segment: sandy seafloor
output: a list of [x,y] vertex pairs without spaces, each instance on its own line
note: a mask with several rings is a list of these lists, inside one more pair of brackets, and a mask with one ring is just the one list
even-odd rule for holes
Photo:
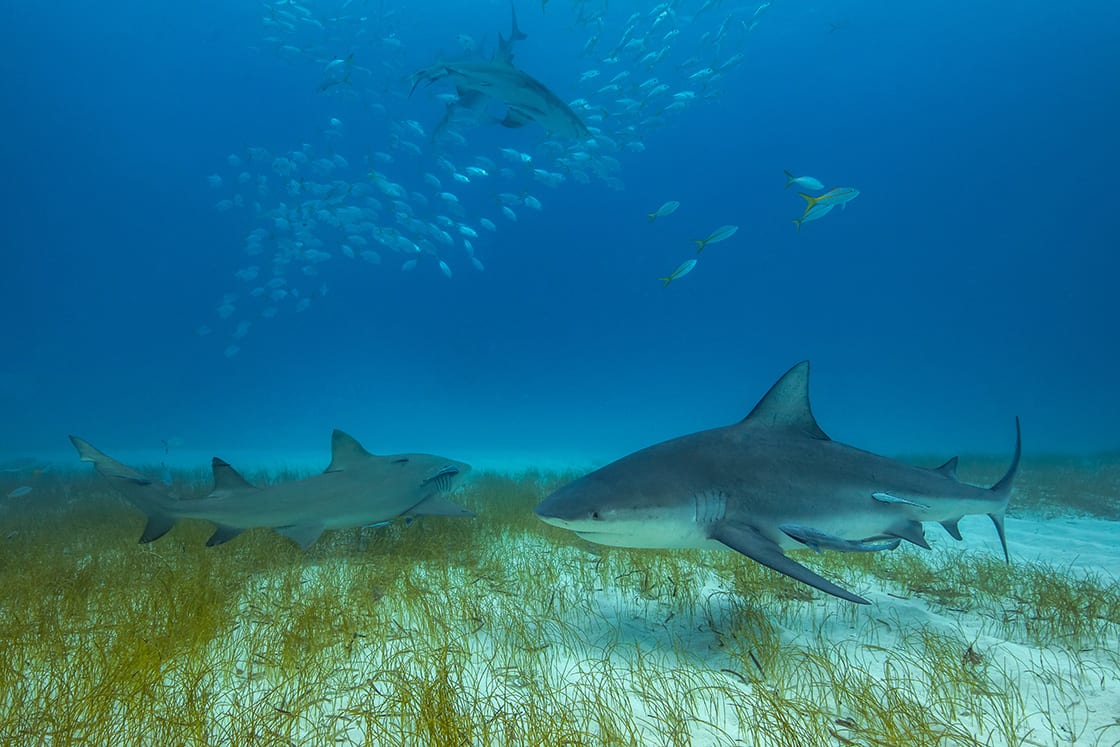
[[[336,744],[529,744],[528,723],[569,719],[586,737],[571,744],[805,744],[840,745],[927,744],[1120,745],[1120,523],[1059,504],[1054,485],[1076,490],[1081,478],[1068,465],[1037,480],[1028,467],[1020,492],[1047,499],[1006,518],[1013,571],[1087,580],[1107,596],[1085,604],[1095,632],[1066,641],[1060,631],[1039,636],[1027,595],[951,600],[855,569],[842,579],[835,568],[817,570],[872,601],[857,607],[793,584],[793,593],[760,592],[757,598],[725,572],[737,565],[759,579],[777,577],[732,553],[688,553],[676,568],[693,587],[684,592],[651,577],[673,575],[674,554],[598,548],[525,518],[489,537],[478,571],[440,562],[439,556],[399,557],[405,579],[378,589],[379,609],[396,628],[421,631],[429,652],[440,650],[441,635],[454,640],[462,657],[446,707],[491,726],[466,728],[456,734],[407,725],[406,698],[374,683],[394,665],[409,673],[413,699],[431,685],[432,669],[409,647],[365,637],[330,661],[335,671],[314,680],[323,691],[299,725],[254,734],[265,744],[319,744],[328,733]],[[265,623],[247,611],[269,603],[285,572],[296,571],[295,606],[323,585],[353,582],[350,571],[363,565],[361,552],[333,557],[331,540],[304,556],[285,550],[286,571],[257,567],[245,573],[235,623],[208,645],[210,709],[215,718],[251,705],[275,675],[244,676],[254,657],[245,651]],[[965,542],[955,542],[936,525],[926,525],[932,551],[903,549],[930,567],[965,566],[978,558],[1003,560],[995,530],[985,516],[970,516],[959,524]],[[115,536],[116,553],[150,552],[165,559],[237,551],[238,539],[221,548],[203,548],[204,528],[185,536],[181,524],[170,536],[143,548]],[[880,724],[852,704],[858,693],[846,692],[828,704],[826,674],[848,680],[884,709]],[[36,672],[68,664],[25,661],[23,695],[0,697],[0,707],[33,709]],[[17,542],[22,531],[12,518],[27,515],[33,494],[0,505],[5,543]],[[941,662],[963,680],[956,695],[941,675],[923,672],[923,660],[939,645],[950,650]],[[391,533],[399,556],[422,522],[413,527],[363,531],[362,540],[373,547]],[[475,523],[449,524],[461,539],[487,525],[487,493],[479,492]],[[1092,483],[1113,512],[1118,504],[1114,477]],[[927,697],[930,723],[884,736],[920,712]],[[204,744],[244,743],[217,728],[207,728]],[[143,521],[130,506],[116,507],[134,537]],[[1001,716],[992,710],[1010,682],[1017,701]],[[537,597],[517,587],[533,577],[550,587]],[[9,732],[6,743],[65,744],[64,735],[13,742]],[[614,728],[594,713],[592,701],[619,718]],[[515,456],[505,463],[508,473],[521,475],[526,462]],[[8,554],[0,573],[18,573],[18,557]],[[445,519],[426,520],[419,531],[443,531]],[[67,555],[65,527],[55,536],[60,554]],[[525,628],[535,630],[541,645],[525,644]],[[812,669],[813,656],[831,658],[829,667]],[[371,711],[396,726],[371,726]],[[1087,484],[1098,477],[1088,461],[1082,476]],[[502,466],[498,456],[482,462],[489,470]],[[888,729],[892,709],[907,710]],[[350,714],[327,728],[331,713]],[[346,607],[330,613],[346,621]],[[879,552],[869,563],[890,562]],[[500,718],[515,726],[493,727]],[[416,607],[417,588],[426,601]],[[479,581],[477,593],[462,592]]]

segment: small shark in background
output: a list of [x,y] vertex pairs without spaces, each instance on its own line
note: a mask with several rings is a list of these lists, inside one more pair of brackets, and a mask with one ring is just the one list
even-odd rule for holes
[[332,435],[332,461],[323,474],[262,488],[251,485],[225,461],[213,458],[214,490],[203,498],[184,498],[168,486],[110,458],[78,437],[69,436],[83,461],[92,462],[99,473],[149,517],[140,542],[150,542],[166,534],[179,518],[205,519],[218,525],[206,545],[212,546],[229,541],[248,528],[270,527],[307,549],[324,530],[386,525],[399,516],[437,515],[466,517],[475,515],[445,498],[471,466],[443,457],[425,454],[372,455],[348,434],[336,429]]
[[918,468],[830,440],[814,419],[808,397],[809,361],[802,361],[785,373],[741,423],[679,437],[638,451],[589,474],[547,496],[535,510],[544,522],[576,532],[581,538],[601,544],[637,548],[729,548],[808,585],[851,602],[865,604],[869,601],[836,585],[786,556],[785,550],[797,548],[863,552],[895,549],[902,539],[928,549],[922,522],[938,521],[955,540],[962,540],[957,523],[965,514],[988,514],[995,526],[1007,560],[1004,518],[1021,455],[1020,423],[1016,417],[1016,447],[1010,468],[991,489],[958,482],[956,456],[936,469]]
[[519,128],[531,122],[538,123],[554,136],[575,139],[585,139],[591,136],[590,131],[576,113],[554,93],[538,81],[513,65],[513,46],[516,41],[527,38],[517,25],[515,12],[511,7],[512,18],[510,37],[499,36],[499,47],[491,61],[467,60],[437,64],[413,74],[410,97],[421,82],[429,86],[442,79],[449,79],[455,86],[459,101],[451,103],[434,132],[438,133],[448,126],[457,111],[477,111],[491,99],[507,106],[505,117],[495,120],[507,128]]

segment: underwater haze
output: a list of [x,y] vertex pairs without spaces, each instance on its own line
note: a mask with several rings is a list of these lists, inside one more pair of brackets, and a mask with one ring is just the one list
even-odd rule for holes
[[[345,428],[373,451],[430,451],[484,466],[583,466],[608,461],[655,441],[740,420],[777,376],[801,359],[813,361],[813,409],[832,437],[882,453],[1010,453],[1018,414],[1026,451],[1082,454],[1120,449],[1116,285],[1120,263],[1111,197],[1120,168],[1120,6],[1111,2],[884,2],[555,0],[517,3],[517,39],[507,2],[333,0],[169,3],[14,1],[0,15],[0,57],[4,228],[1,305],[5,354],[0,364],[0,457],[38,456],[77,465],[65,435],[80,433],[123,459],[203,467],[212,455],[268,463],[325,464],[331,428]],[[504,53],[521,72],[509,81],[495,69]],[[697,250],[697,242],[725,225],[738,230]]]

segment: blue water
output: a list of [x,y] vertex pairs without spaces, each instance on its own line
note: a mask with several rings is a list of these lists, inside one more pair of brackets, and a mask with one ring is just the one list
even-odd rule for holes
[[[440,82],[408,98],[407,74],[462,52],[455,35],[470,34],[484,57],[510,22],[506,3],[349,2],[367,21],[341,23],[321,50],[281,54],[257,2],[8,2],[0,14],[3,271],[0,275],[0,455],[46,454],[71,459],[66,434],[77,433],[110,453],[162,454],[161,438],[185,453],[313,454],[325,460],[330,428],[344,427],[375,451],[424,450],[477,459],[604,460],[671,436],[738,420],[790,364],[811,359],[813,407],[823,428],[837,439],[885,453],[1011,452],[1014,414],[1022,417],[1026,451],[1082,452],[1120,448],[1116,284],[1120,268],[1113,202],[1120,163],[1120,5],[1102,0],[1068,3],[776,2],[719,54],[745,56],[703,97],[634,135],[646,150],[613,152],[625,190],[570,179],[554,190],[519,172],[510,183],[462,185],[467,221],[488,215],[499,227],[475,241],[483,272],[449,249],[450,281],[430,261],[407,273],[389,252],[379,267],[334,254],[305,285],[330,289],[299,314],[289,297],[273,319],[261,318],[235,271],[268,260],[243,255],[246,234],[260,224],[250,207],[215,210],[237,179],[225,159],[257,146],[277,156],[309,144],[317,155],[344,154],[350,181],[369,183],[366,154],[389,150],[393,123],[414,119],[430,132],[442,113]],[[516,63],[567,101],[592,94],[623,68],[636,84],[652,74],[632,60],[602,62],[636,8],[646,15],[655,4],[611,1],[595,52],[580,56],[594,25],[575,22],[600,4],[552,0],[545,6],[521,1]],[[700,59],[666,78],[680,91],[688,73],[716,59],[700,37],[729,17],[748,23],[758,4],[728,0],[688,22],[702,2],[681,1],[668,60]],[[461,127],[470,144],[450,152],[460,169],[481,153],[501,165],[500,147],[517,148],[548,164],[542,128]],[[798,230],[790,223],[805,205],[784,183],[783,168],[862,191],[852,204]],[[353,51],[358,64],[380,70],[376,85],[320,94],[324,63]],[[706,249],[694,271],[664,290],[657,279],[694,254],[692,242],[723,223],[740,225],[734,238]],[[422,171],[437,172],[429,139],[419,160],[398,154],[385,176],[420,191]],[[544,210],[518,209],[518,223],[501,219],[493,194],[505,189],[538,196]],[[303,24],[282,41],[302,49],[324,36]],[[239,318],[253,321],[235,356],[223,355]],[[644,215],[671,198],[682,202],[678,212],[649,225]],[[217,317],[224,293],[240,293],[233,320]],[[293,201],[275,177],[265,207]],[[332,116],[344,122],[344,136],[331,144],[323,135]],[[326,19],[344,3],[302,4]],[[390,33],[402,44],[390,53],[380,40]],[[594,67],[604,74],[581,85],[580,74]]]

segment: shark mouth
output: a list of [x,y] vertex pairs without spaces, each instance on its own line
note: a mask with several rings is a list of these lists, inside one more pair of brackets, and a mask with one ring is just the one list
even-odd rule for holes
[[454,477],[458,475],[460,470],[453,466],[444,466],[434,475],[426,479],[423,484],[426,485],[433,485],[439,492],[444,493],[450,492],[453,486]]

